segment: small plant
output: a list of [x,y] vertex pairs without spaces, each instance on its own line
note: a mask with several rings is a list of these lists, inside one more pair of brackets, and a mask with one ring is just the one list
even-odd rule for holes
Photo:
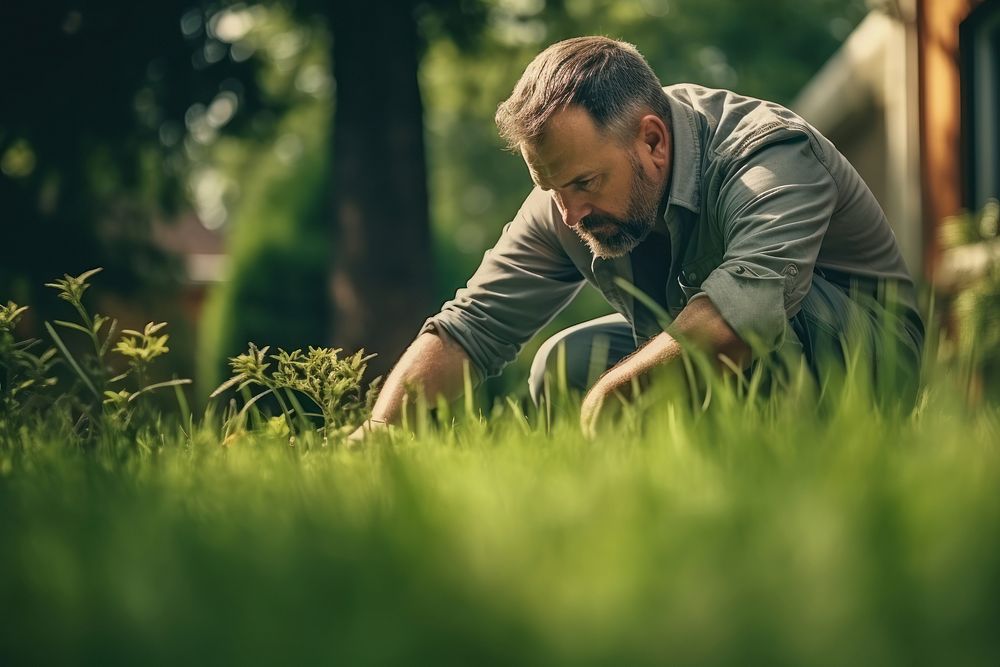
[[[142,332],[124,329],[116,345],[112,348],[118,324],[117,320],[100,314],[91,314],[83,303],[83,296],[90,286],[88,280],[103,269],[96,268],[75,276],[67,275],[45,285],[59,291],[58,297],[72,304],[79,317],[79,322],[57,320],[53,323],[65,329],[81,332],[89,339],[93,352],[77,360],[51,323],[46,322],[45,327],[67,362],[96,401],[90,403],[103,405],[106,414],[115,422],[127,426],[132,420],[134,412],[132,405],[139,396],[158,389],[190,384],[191,379],[175,379],[148,385],[150,365],[153,361],[169,352],[167,345],[168,335],[159,333],[166,327],[166,323],[148,323]],[[116,376],[108,378],[112,369],[107,356],[111,350],[127,359],[128,369]],[[131,377],[135,378],[134,389],[110,387]],[[187,414],[187,406],[181,393],[177,396],[183,413]]]
[[[107,382],[109,370],[106,358],[118,324],[116,320],[99,314],[91,315],[83,304],[82,300],[84,293],[91,287],[87,281],[103,268],[95,268],[74,277],[68,274],[44,286],[58,290],[58,296],[72,305],[79,315],[80,323],[58,320],[53,323],[63,328],[77,331],[85,335],[90,341],[93,347],[93,354],[85,356],[83,364],[76,359],[52,325],[46,321],[45,327],[67,362],[94,398],[100,401]],[[105,335],[101,333],[105,324],[109,324]]]
[[122,337],[113,350],[128,360],[129,370],[113,379],[112,381],[122,380],[132,373],[136,376],[140,386],[144,386],[150,364],[156,358],[166,354],[170,350],[166,345],[169,335],[156,335],[167,326],[165,322],[159,323],[150,322],[144,328],[143,332],[131,330],[123,330]]
[[1000,311],[1000,202],[992,200],[977,214],[964,214],[943,221],[939,235],[943,251],[967,251],[962,267],[966,274],[956,281],[951,295],[951,322],[955,329],[955,353],[968,367],[966,371],[972,375],[970,389],[973,394],[984,393],[994,398],[1000,397],[1000,384],[997,379],[1000,368],[1000,331],[998,315]]
[[160,323],[149,322],[142,332],[127,329],[122,331],[122,336],[113,351],[127,358],[129,369],[112,379],[108,383],[123,381],[133,375],[138,389],[132,392],[122,389],[116,391],[106,390],[104,394],[104,403],[114,418],[127,424],[132,415],[129,406],[141,395],[161,388],[174,387],[191,383],[191,379],[175,379],[148,385],[149,368],[153,360],[168,353],[169,349],[166,345],[169,335],[158,335],[168,324],[164,322]]
[[[298,415],[300,424],[308,424],[307,418],[318,417],[323,421],[319,431],[323,437],[323,446],[327,445],[331,436],[335,438],[344,437],[369,416],[376,397],[381,377],[372,382],[366,392],[362,390],[362,379],[367,363],[374,355],[365,356],[362,349],[350,356],[341,357],[339,348],[309,347],[307,352],[297,349],[289,352],[279,349],[278,354],[267,356],[269,347],[257,348],[252,342],[247,353],[230,358],[233,376],[221,385],[211,395],[212,399],[235,386],[240,392],[251,385],[263,387],[263,391],[247,399],[238,416],[243,417],[260,399],[273,394],[280,407],[290,433],[290,442],[294,443],[294,428],[293,415]],[[320,412],[305,412],[296,395],[305,396]],[[269,359],[277,366],[269,373],[272,364]]]
[[49,348],[38,354],[31,352],[42,342],[38,339],[31,339],[16,341],[14,333],[17,323],[29,308],[10,301],[5,306],[0,304],[0,366],[3,370],[3,379],[0,388],[0,414],[9,415],[23,407],[26,403],[39,396],[41,391],[56,384],[57,378],[50,374],[55,364],[56,350]]

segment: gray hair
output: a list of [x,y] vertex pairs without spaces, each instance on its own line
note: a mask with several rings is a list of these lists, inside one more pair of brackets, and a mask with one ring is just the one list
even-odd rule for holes
[[510,150],[517,152],[522,144],[536,142],[544,133],[548,122],[557,112],[571,105],[578,105],[588,112],[598,129],[623,143],[630,139],[641,112],[653,112],[669,125],[670,110],[659,80],[644,58],[633,45],[601,36],[589,36],[565,40],[551,45],[533,59],[515,86],[511,96],[497,107],[496,120],[500,135],[507,143]]

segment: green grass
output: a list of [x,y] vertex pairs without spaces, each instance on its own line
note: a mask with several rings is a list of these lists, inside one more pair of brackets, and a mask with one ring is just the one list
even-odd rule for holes
[[418,419],[416,434],[395,433],[357,451],[318,447],[318,439],[248,436],[222,448],[211,421],[189,438],[174,427],[149,428],[135,439],[112,433],[83,450],[53,417],[0,438],[0,662],[175,664],[182,661],[297,664],[307,662],[426,664],[998,664],[1000,647],[1000,411],[991,406],[967,407],[949,376],[932,379],[914,416],[879,416],[859,394],[848,393],[820,412],[808,392],[747,404],[718,387],[708,410],[692,410],[689,402],[654,397],[591,443],[582,439],[571,408],[556,410],[548,433],[543,415],[516,416],[508,403],[483,420],[462,415],[445,428]]

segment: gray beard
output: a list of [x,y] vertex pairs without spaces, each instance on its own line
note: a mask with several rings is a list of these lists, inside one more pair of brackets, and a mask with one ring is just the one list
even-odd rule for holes
[[626,256],[649,235],[655,226],[660,204],[666,188],[666,184],[659,188],[648,177],[642,169],[634,155],[630,154],[633,175],[628,208],[624,218],[600,213],[593,213],[582,219],[574,229],[580,238],[586,243],[592,254],[599,258],[612,259]]
[[[608,259],[622,257],[628,254],[645,239],[652,230],[655,224],[655,217],[647,219],[629,216],[625,219],[599,214],[592,214],[584,220],[589,222],[590,229],[583,229],[585,222],[581,221],[576,230],[580,238],[586,243],[592,254],[598,257]],[[601,228],[612,225],[616,228],[609,234]],[[602,229],[599,233],[596,229]]]

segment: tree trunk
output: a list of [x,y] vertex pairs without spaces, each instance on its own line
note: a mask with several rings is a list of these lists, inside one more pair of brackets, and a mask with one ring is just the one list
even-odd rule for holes
[[361,347],[379,355],[368,365],[372,374],[383,374],[393,365],[431,311],[433,283],[423,127],[423,110],[417,76],[418,64],[416,24],[410,2],[390,3],[389,8],[377,12],[365,2],[332,2],[333,66],[336,85],[336,107],[333,127],[332,214],[333,263],[330,278],[332,305],[332,343],[350,353]]

